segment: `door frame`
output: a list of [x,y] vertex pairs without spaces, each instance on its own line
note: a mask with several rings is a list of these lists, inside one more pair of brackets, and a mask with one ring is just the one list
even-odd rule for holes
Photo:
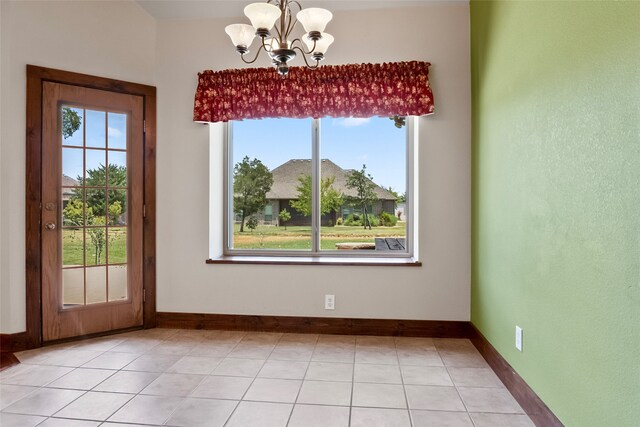
[[144,208],[143,231],[143,329],[156,327],[156,132],[156,87],[32,65],[27,65],[26,112],[26,215],[25,220],[26,234],[25,238],[26,272],[26,341],[28,349],[42,346],[42,255],[41,228],[42,146],[42,113],[43,85],[45,81],[126,94],[142,96],[144,125],[143,142],[144,149],[143,160],[143,204]]

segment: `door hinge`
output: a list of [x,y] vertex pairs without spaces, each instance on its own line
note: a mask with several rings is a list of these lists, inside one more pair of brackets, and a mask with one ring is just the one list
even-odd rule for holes
[[143,302],[146,302],[146,289],[143,289]]

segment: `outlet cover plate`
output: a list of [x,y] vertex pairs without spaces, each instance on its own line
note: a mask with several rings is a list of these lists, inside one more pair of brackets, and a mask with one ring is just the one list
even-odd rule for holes
[[522,345],[523,333],[522,328],[516,325],[515,330],[515,345],[518,350],[522,352]]
[[325,310],[335,310],[335,295],[327,295],[329,294],[325,295]]

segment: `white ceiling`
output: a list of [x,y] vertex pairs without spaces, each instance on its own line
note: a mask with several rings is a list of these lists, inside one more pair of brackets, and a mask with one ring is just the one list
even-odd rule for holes
[[[244,7],[248,4],[259,0],[136,0],[139,5],[155,18],[161,20],[179,20],[200,19],[220,17],[224,18],[237,17],[242,17]],[[322,7],[332,11],[347,10],[379,9],[418,6],[437,3],[446,3],[446,1],[438,0],[321,0],[300,0],[301,5],[305,8],[310,7]],[[453,1],[469,1],[467,0],[449,0]]]

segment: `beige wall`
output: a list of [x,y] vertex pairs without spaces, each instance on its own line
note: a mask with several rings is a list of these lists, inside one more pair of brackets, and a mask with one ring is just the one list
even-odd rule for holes
[[0,196],[2,211],[0,218],[0,331],[4,333],[19,332],[25,330],[25,250],[24,239],[25,193],[25,64],[31,64],[148,84],[154,84],[155,64],[155,20],[134,2],[12,2],[2,0],[0,4],[1,12],[1,68],[0,159],[1,163]]
[[[420,268],[251,266],[207,265],[203,262],[209,256],[209,193],[216,197],[222,175],[215,170],[213,186],[209,188],[209,155],[220,156],[220,145],[209,146],[209,127],[190,121],[197,71],[237,67],[241,64],[222,28],[233,20],[155,21],[132,2],[2,2],[1,17],[1,149],[0,280],[0,332],[19,332],[25,328],[24,229],[24,193],[25,63],[34,64],[150,84],[158,87],[158,283],[158,311],[456,320],[469,320],[470,232],[470,122],[469,9],[467,4],[436,4],[408,9],[336,12],[330,30],[337,40],[330,50],[327,64],[416,60],[432,61],[431,78],[436,104],[436,114],[422,120],[418,164],[420,169],[419,198]],[[336,294],[336,311],[323,311],[323,294]],[[217,217],[212,219],[211,233],[219,238]]]
[[[209,134],[207,125],[192,123],[192,106],[198,71],[238,67],[242,65],[222,28],[238,19],[159,22],[157,50],[158,120],[158,310],[181,312],[422,319],[469,320],[470,236],[470,103],[469,14],[468,4],[432,4],[418,8],[366,11],[338,11],[327,29],[337,40],[329,50],[327,64],[411,60],[425,60],[433,63],[431,76],[436,104],[436,115],[421,119],[419,156],[420,178],[420,258],[424,265],[420,268],[390,268],[370,267],[205,265],[209,250],[208,228],[209,222],[208,191],[218,200],[222,184],[220,170],[213,170],[212,188],[209,190]],[[323,302],[325,293],[336,294],[336,311],[324,311]],[[212,235],[220,236],[220,208],[214,211]],[[214,163],[221,153],[220,142],[216,140],[210,150]],[[260,66],[268,66],[264,59]]]

